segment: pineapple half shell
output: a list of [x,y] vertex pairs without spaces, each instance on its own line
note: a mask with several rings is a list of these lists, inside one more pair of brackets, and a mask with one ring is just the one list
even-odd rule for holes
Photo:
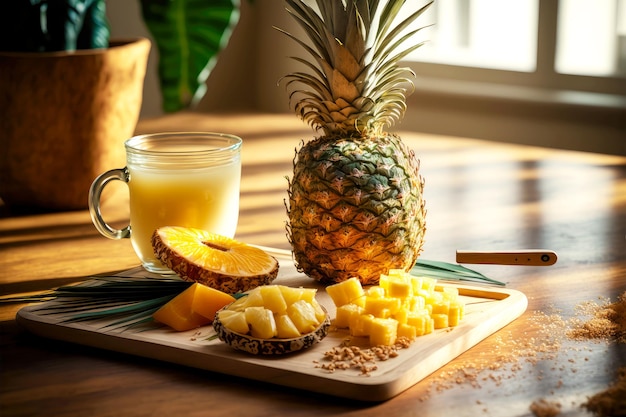
[[421,28],[412,28],[413,22],[428,8],[429,4],[398,20],[406,1],[349,0],[318,0],[314,3],[301,0],[286,0],[288,11],[305,31],[310,44],[289,33],[282,31],[297,42],[313,59],[293,58],[309,70],[286,75],[292,106],[297,114],[324,135],[302,145],[294,159],[293,176],[288,182],[287,232],[296,265],[300,271],[325,284],[330,284],[356,277],[365,285],[376,284],[381,276],[391,269],[409,270],[415,263],[423,246],[426,212],[423,197],[423,180],[419,174],[419,161],[398,136],[384,131],[404,115],[406,98],[412,85],[412,71],[398,66],[400,60],[421,45],[410,40]]

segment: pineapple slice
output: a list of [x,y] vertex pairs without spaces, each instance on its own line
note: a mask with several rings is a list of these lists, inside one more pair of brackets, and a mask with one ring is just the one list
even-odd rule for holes
[[278,261],[263,250],[229,238],[206,231],[190,228],[169,226],[156,229],[152,237],[152,245],[156,256],[161,262],[180,276],[183,280],[199,282],[227,293],[232,294],[249,290],[258,286],[268,284],[276,278],[279,266]]

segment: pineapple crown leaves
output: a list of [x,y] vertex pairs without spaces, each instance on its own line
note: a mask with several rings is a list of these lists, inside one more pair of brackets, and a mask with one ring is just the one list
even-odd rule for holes
[[398,62],[424,43],[409,44],[413,36],[424,27],[410,30],[411,26],[433,2],[427,4],[398,23],[394,23],[406,1],[352,0],[316,0],[317,10],[300,0],[285,0],[289,7],[287,11],[305,31],[311,45],[280,28],[275,28],[295,41],[312,57],[313,61],[295,57],[290,57],[308,68],[309,72],[296,72],[285,76],[287,89],[292,89],[289,95],[289,102],[297,114],[315,128],[323,129],[327,135],[335,131],[344,132],[371,130],[377,132],[401,119],[406,109],[406,97],[410,94],[415,74],[409,68],[398,67]]

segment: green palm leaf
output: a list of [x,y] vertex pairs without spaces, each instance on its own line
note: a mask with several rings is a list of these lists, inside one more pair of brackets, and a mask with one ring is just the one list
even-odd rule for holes
[[217,56],[227,43],[233,30],[239,19],[239,0],[152,0],[142,2],[142,11],[146,24],[156,41],[159,54],[159,73],[161,84],[164,112],[174,112],[195,104],[203,97],[206,91],[205,83],[216,62]]
[[410,273],[417,276],[426,276],[439,279],[462,281],[480,282],[503,286],[505,286],[505,283],[489,278],[481,273],[457,264],[454,264],[440,261],[422,260],[418,260],[415,265],[411,270]]

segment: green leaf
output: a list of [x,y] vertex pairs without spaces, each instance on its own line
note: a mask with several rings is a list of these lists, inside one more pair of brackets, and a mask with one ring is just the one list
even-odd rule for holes
[[410,273],[417,276],[427,276],[433,278],[450,280],[478,282],[487,283],[501,286],[505,286],[505,283],[489,278],[481,273],[458,264],[454,264],[441,261],[422,260],[418,260],[415,265],[411,270]]
[[142,12],[145,23],[155,39],[159,53],[158,71],[160,77],[164,111],[173,112],[186,108],[197,103],[205,94],[205,83],[216,62],[217,56],[227,43],[233,30],[239,19],[239,0],[142,0]]

